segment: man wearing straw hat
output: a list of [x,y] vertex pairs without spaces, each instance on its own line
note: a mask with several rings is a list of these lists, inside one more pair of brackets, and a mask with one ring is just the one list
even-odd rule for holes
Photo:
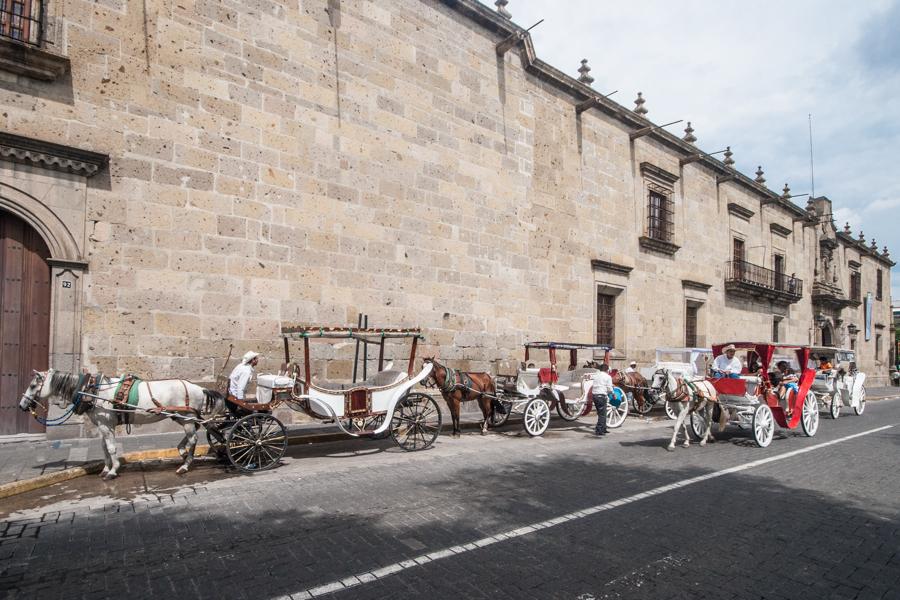
[[714,377],[719,377],[738,378],[742,369],[742,365],[739,359],[735,356],[736,348],[732,343],[723,348],[723,354],[719,355],[715,360],[712,368]]
[[228,395],[243,402],[246,388],[252,378],[253,372],[253,368],[258,364],[259,354],[253,351],[248,351],[243,357],[241,362],[234,368],[229,377],[229,384]]

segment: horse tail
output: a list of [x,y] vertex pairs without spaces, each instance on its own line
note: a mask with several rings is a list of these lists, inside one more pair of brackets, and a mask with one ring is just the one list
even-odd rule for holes
[[202,388],[205,400],[204,408],[204,412],[214,417],[224,411],[225,405],[225,397],[220,391]]

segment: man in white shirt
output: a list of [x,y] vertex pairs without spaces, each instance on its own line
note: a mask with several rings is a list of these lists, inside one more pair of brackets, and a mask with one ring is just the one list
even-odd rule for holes
[[259,354],[249,350],[243,357],[241,363],[234,368],[229,377],[229,395],[238,400],[244,401],[245,391],[253,375],[253,368],[258,364]]
[[742,365],[740,361],[735,355],[736,349],[733,344],[730,344],[723,349],[723,354],[716,357],[713,366],[713,377],[722,377],[737,378],[740,374],[742,370]]
[[593,402],[598,414],[598,419],[595,429],[596,436],[604,436],[607,432],[606,420],[607,414],[607,403],[612,398],[613,390],[613,382],[611,377],[608,372],[609,367],[606,363],[599,365],[599,371],[591,373],[588,377],[592,380],[592,396]]
[[625,373],[633,373],[637,372],[636,365],[637,367],[637,365],[636,361],[631,361],[629,365],[625,370]]

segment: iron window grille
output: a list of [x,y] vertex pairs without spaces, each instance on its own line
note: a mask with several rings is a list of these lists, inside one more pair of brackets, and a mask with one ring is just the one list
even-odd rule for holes
[[597,320],[596,343],[614,346],[615,318],[615,296],[598,292],[597,299]]
[[852,272],[850,276],[850,300],[857,302],[861,302],[861,276],[859,272]]
[[647,237],[657,240],[672,243],[674,228],[674,218],[673,204],[671,200],[669,191],[654,185],[650,185],[648,196],[648,218]]
[[44,0],[0,0],[0,38],[8,39],[34,46],[41,46],[43,31],[43,14]]
[[695,306],[686,306],[685,325],[685,347],[697,347],[698,345],[697,335],[698,313],[699,307]]

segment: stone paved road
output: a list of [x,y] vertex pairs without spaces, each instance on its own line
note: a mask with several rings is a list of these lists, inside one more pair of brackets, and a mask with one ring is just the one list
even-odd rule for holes
[[[294,449],[282,468],[254,476],[238,476],[207,467],[178,480],[167,470],[133,471],[111,485],[87,478],[0,502],[0,589],[9,598],[177,597],[182,598],[306,598],[310,589],[333,589],[327,598],[556,598],[577,600],[632,598],[900,598],[900,401],[871,402],[864,417],[824,418],[814,439],[786,431],[766,449],[755,448],[745,434],[733,433],[715,445],[667,453],[661,448],[671,431],[667,423],[630,422],[601,441],[590,436],[590,426],[559,423],[541,439],[528,439],[515,424],[485,438],[471,433],[458,440],[443,436],[434,449],[416,454],[401,453],[386,442],[346,442]],[[518,528],[555,519],[559,523],[533,531]],[[632,496],[671,484],[679,484],[647,497]],[[480,548],[469,543],[498,537],[505,538]],[[829,445],[820,444],[888,427]],[[593,515],[576,512],[598,506]]]

